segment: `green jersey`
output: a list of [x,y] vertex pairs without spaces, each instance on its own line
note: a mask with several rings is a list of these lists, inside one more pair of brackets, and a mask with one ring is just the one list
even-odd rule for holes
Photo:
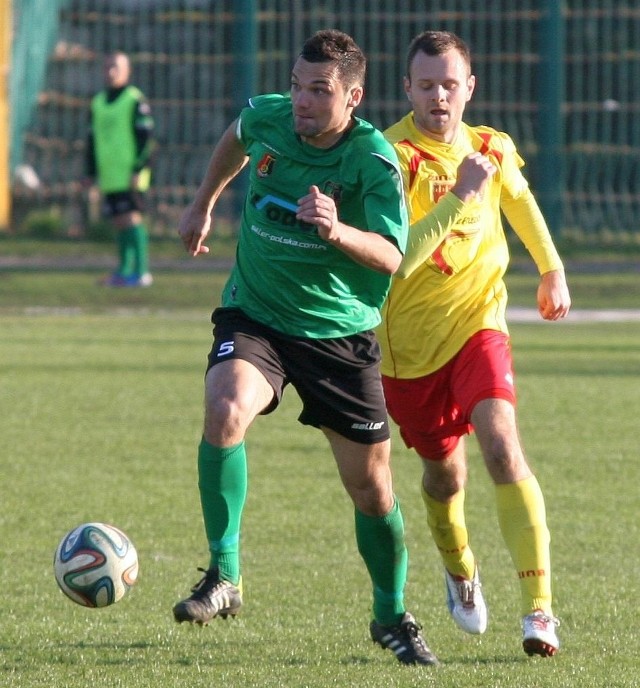
[[139,191],[145,191],[149,188],[150,170],[146,165],[149,153],[148,146],[139,152],[138,129],[151,130],[152,122],[144,96],[138,88],[128,84],[114,100],[109,99],[107,91],[102,91],[93,98],[91,104],[91,122],[93,149],[99,188],[104,193],[122,192],[130,189],[132,175],[136,172],[139,176]]
[[223,306],[239,308],[252,319],[292,336],[315,338],[343,337],[373,328],[380,322],[380,310],[389,289],[391,277],[361,265],[320,237],[315,226],[296,220],[297,199],[308,194],[310,186],[315,185],[335,200],[340,221],[364,231],[375,232],[386,237],[404,253],[408,226],[398,162],[394,150],[378,130],[366,121],[356,118],[352,129],[332,149],[319,149],[305,143],[294,132],[291,98],[280,95],[264,95],[252,99],[239,117],[238,134],[250,159],[249,189],[243,209],[235,265],[223,293]]

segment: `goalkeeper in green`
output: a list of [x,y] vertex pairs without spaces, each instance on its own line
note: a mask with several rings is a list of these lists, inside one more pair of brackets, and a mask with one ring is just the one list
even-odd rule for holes
[[143,220],[145,193],[149,188],[151,175],[150,162],[154,147],[153,134],[154,124],[149,105],[142,92],[129,82],[131,72],[130,61],[127,55],[120,51],[107,56],[104,63],[105,88],[92,98],[87,148],[87,185],[96,183],[102,195],[102,213],[116,228],[119,261],[118,268],[104,283],[110,286],[149,286],[153,282],[149,269],[148,232]]

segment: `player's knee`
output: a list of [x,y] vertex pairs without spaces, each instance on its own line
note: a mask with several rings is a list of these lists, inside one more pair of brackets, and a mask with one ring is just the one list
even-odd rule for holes
[[497,437],[497,441],[494,442],[485,449],[485,461],[490,474],[494,481],[498,483],[514,482],[528,477],[531,473],[522,450],[518,442],[506,442]]
[[381,480],[364,480],[356,481],[344,481],[345,487],[356,509],[366,515],[374,517],[381,517],[387,515],[392,509],[395,502],[391,481]]
[[249,414],[237,400],[223,397],[217,397],[207,400],[205,412],[205,426],[204,433],[207,440],[218,446],[225,446],[230,442],[242,441],[250,422]]

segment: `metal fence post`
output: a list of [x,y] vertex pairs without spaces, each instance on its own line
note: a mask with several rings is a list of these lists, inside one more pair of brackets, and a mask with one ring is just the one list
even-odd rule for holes
[[563,115],[563,105],[565,93],[565,30],[562,0],[545,0],[541,3],[542,9],[539,28],[540,64],[538,100],[539,116],[539,125],[537,129],[538,147],[539,145],[537,196],[551,232],[558,235],[563,225],[563,194],[565,189],[564,158],[564,149],[565,137]]
[[[257,30],[257,0],[237,0],[234,4],[235,15],[234,20],[234,38],[233,42],[234,50],[233,64],[234,78],[234,109],[236,114],[245,105],[249,97],[256,94],[256,82],[258,51]],[[240,217],[245,196],[248,189],[248,173],[246,168],[233,184],[234,189],[233,212],[236,218]]]
[[10,224],[11,212],[10,173],[10,118],[9,77],[11,60],[12,28],[12,1],[0,3],[0,231],[7,230]]

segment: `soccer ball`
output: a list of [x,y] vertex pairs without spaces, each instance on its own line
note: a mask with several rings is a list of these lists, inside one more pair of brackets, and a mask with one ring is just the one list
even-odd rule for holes
[[122,531],[112,525],[96,522],[81,524],[66,534],[57,547],[54,558],[54,570],[56,581],[64,594],[78,604],[87,607],[104,607],[119,601],[136,582],[138,574],[138,560],[137,553],[131,541]]

